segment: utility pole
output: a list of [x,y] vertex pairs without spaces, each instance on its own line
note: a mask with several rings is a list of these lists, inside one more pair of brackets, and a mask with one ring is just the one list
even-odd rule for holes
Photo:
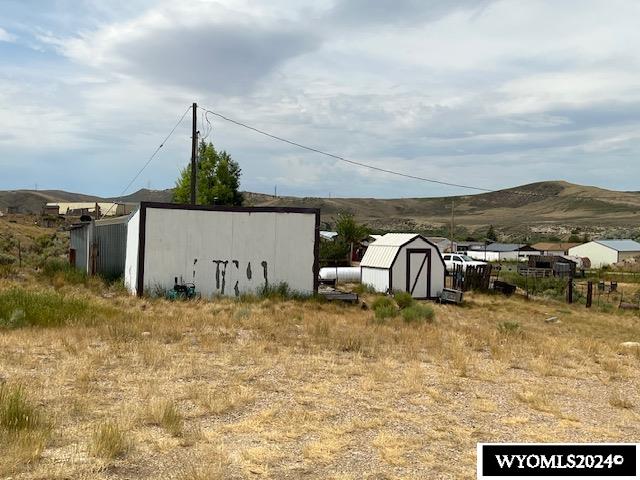
[[451,253],[454,253],[454,204],[455,200],[452,196],[451,217],[450,243],[450,247]]
[[190,196],[191,204],[194,205],[196,204],[196,192],[197,170],[196,160],[197,146],[197,103],[194,102],[192,106],[192,145],[191,168],[191,185]]

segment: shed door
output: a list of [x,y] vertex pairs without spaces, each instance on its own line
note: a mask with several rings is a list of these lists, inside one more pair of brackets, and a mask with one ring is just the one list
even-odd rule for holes
[[415,298],[430,298],[430,292],[431,256],[431,249],[407,249],[406,254],[407,258],[406,265],[406,291],[410,293]]

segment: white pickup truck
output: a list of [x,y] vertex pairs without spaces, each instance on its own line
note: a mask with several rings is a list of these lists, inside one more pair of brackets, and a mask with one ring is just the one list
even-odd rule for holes
[[472,266],[485,265],[487,262],[476,260],[466,255],[457,253],[453,254],[448,253],[443,255],[444,262],[446,267],[447,271],[452,272],[456,265],[462,265],[463,272],[466,271],[467,267]]

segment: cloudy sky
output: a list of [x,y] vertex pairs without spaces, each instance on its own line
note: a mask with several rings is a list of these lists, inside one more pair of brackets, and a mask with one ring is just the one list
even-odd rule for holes
[[[125,0],[0,0],[0,189],[34,188],[58,189],[117,196],[193,101],[233,118],[281,136],[372,165],[451,182],[497,189],[542,180],[559,179],[616,189],[637,190],[640,167],[640,2],[631,0],[273,0],[264,3],[238,0],[197,1]],[[295,195],[402,197],[469,193],[462,190],[372,172],[282,144],[211,117],[212,129],[208,138],[239,161],[243,170],[243,189]],[[173,137],[129,191],[144,187],[169,188],[190,156],[190,119],[188,115]]]

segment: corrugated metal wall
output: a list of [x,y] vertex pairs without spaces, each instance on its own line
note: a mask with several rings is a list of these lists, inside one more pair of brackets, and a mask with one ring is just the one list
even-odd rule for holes
[[107,278],[116,278],[124,274],[126,253],[127,229],[127,223],[121,223],[103,224],[105,225],[96,224],[96,234],[97,252],[96,273]]
[[70,248],[75,250],[75,267],[86,272],[88,263],[88,236],[90,224],[86,224],[81,227],[75,228],[70,232]]
[[377,292],[386,293],[389,289],[389,269],[381,269],[377,268],[361,267],[361,283],[364,285],[369,285],[373,287]]
[[107,278],[116,278],[124,274],[127,236],[127,223],[128,217],[122,217],[116,220],[101,220],[94,222],[90,222],[72,229],[70,233],[70,248],[75,250],[75,267],[91,274],[91,247],[93,243],[96,247],[95,273]]

